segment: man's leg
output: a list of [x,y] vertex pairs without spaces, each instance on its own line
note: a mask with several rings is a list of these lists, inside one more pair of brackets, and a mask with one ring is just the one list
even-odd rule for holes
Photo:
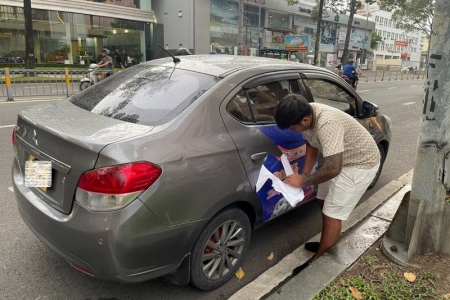
[[336,219],[329,217],[322,213],[323,219],[323,226],[319,248],[316,254],[313,258],[313,261],[322,255],[339,241],[341,230],[341,220]]

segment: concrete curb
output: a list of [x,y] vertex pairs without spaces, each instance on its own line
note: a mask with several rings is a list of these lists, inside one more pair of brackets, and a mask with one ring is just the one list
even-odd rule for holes
[[[260,299],[265,296],[269,299],[277,299],[275,294],[269,295],[281,284],[290,277],[294,268],[302,264],[312,257],[311,253],[305,250],[302,245],[290,254],[283,258],[280,262],[269,269],[243,288],[231,296],[229,300],[252,299]],[[346,232],[364,219],[380,205],[388,200],[412,179],[413,170],[412,170],[387,184],[355,209],[347,221],[343,222],[342,227],[342,233]],[[312,238],[308,241],[320,241],[320,233]],[[294,278],[303,277],[308,268]],[[282,288],[288,289],[289,283],[294,279],[290,279]],[[300,299],[299,293],[293,298]],[[319,266],[318,260],[313,264]],[[319,278],[315,278],[314,281],[319,281]],[[323,281],[321,287],[320,291],[323,287]],[[301,283],[307,286],[307,283]],[[396,212],[393,209],[393,214]],[[310,299],[308,298],[300,298],[303,299]],[[327,272],[327,270],[322,271]]]

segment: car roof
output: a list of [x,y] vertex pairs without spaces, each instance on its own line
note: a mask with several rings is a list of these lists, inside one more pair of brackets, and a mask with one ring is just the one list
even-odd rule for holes
[[[272,70],[304,69],[311,70],[323,70],[325,69],[305,64],[279,59],[250,56],[237,56],[231,55],[210,54],[206,55],[195,55],[177,56],[181,60],[176,64],[177,68],[197,72],[219,77],[225,77],[235,72],[247,69],[254,69],[261,68],[269,71]],[[170,56],[166,58],[158,59],[143,63],[145,65],[172,67],[174,66],[173,60]]]

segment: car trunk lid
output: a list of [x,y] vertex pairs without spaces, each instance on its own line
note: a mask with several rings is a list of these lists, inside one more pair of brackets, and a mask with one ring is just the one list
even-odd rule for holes
[[70,213],[77,184],[81,174],[86,171],[94,168],[100,151],[109,144],[144,134],[151,131],[154,127],[135,124],[101,116],[80,108],[65,100],[44,105],[40,105],[23,111],[19,114],[16,128],[17,146],[17,158],[22,173],[25,177],[25,162],[31,160],[50,161],[52,165],[52,186],[47,188],[29,188],[41,199],[56,209],[66,214]]

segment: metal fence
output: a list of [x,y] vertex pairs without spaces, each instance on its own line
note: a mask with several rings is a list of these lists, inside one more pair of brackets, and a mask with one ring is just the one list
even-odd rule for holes
[[[6,97],[6,101],[13,101],[14,97],[31,96],[70,96],[80,91],[80,80],[88,74],[91,70],[71,70],[67,68],[59,70],[43,70],[35,69],[31,70],[27,69],[13,69],[5,68],[0,70],[0,97]],[[95,72],[98,73],[105,72],[96,70]]]
[[14,97],[25,96],[41,96],[64,95],[69,96],[79,91],[79,82],[89,70],[70,70],[66,68],[62,70],[44,70],[12,69],[6,68],[0,71],[0,96],[5,96],[9,100],[13,100]]
[[[80,80],[88,74],[91,70],[73,70],[66,68],[59,70],[44,70],[10,69],[8,68],[0,69],[0,100],[5,97],[7,101],[14,100],[14,97],[31,96],[70,96],[80,91]],[[363,71],[359,81],[371,82],[420,79],[424,79],[426,75],[426,71],[418,71],[402,72],[399,70],[392,71],[388,70],[379,70],[375,71]],[[103,71],[96,70],[95,72],[99,73]]]
[[392,70],[378,70],[374,71],[363,71],[361,76],[360,81],[370,82],[385,81],[397,81],[417,79],[425,79],[426,75],[426,71],[409,71],[405,72],[400,70],[390,71]]

